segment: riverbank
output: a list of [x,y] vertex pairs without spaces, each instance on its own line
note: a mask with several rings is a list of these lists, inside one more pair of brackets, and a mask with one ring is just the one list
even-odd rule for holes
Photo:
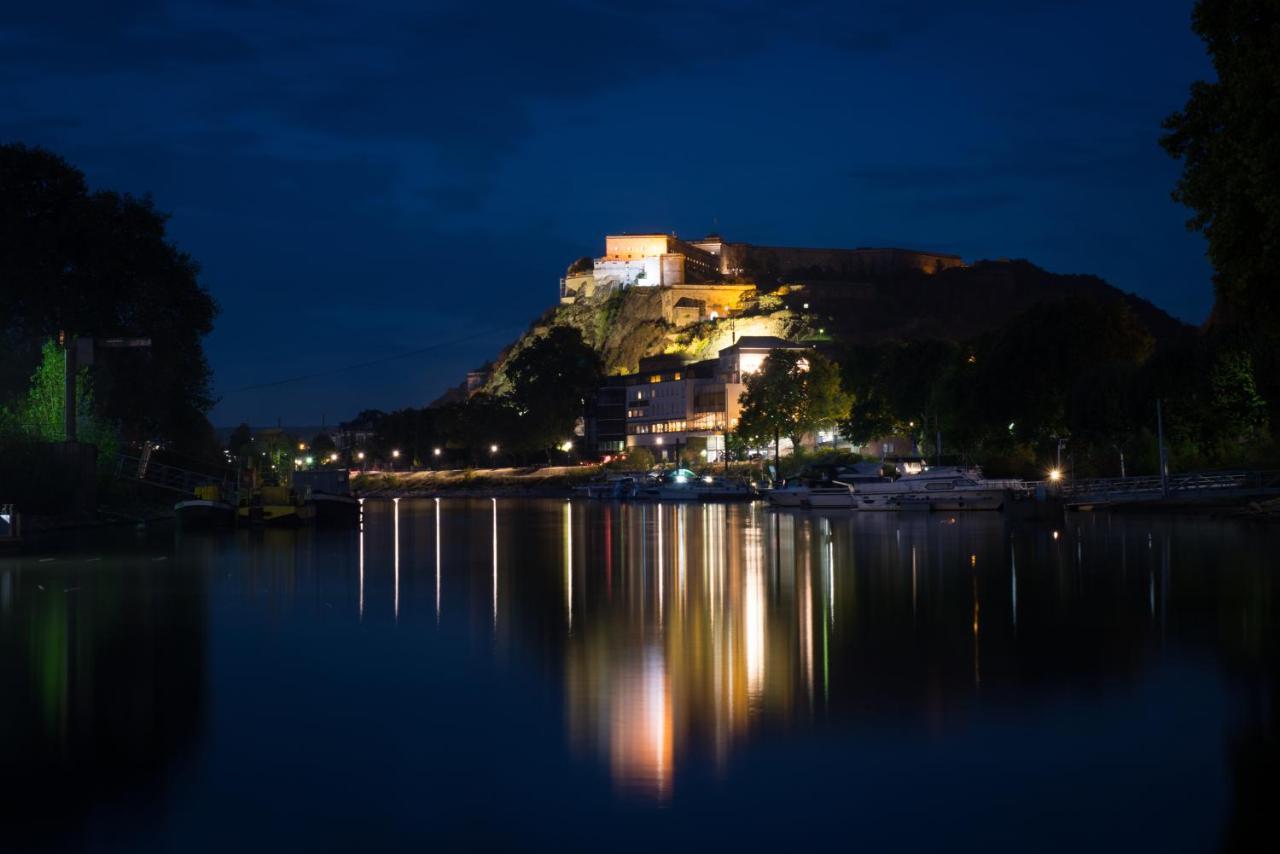
[[352,492],[363,498],[435,497],[443,495],[493,497],[507,495],[562,497],[572,494],[573,488],[602,475],[604,468],[598,465],[580,466],[554,466],[483,469],[463,469],[408,472],[374,472],[358,474],[351,479]]

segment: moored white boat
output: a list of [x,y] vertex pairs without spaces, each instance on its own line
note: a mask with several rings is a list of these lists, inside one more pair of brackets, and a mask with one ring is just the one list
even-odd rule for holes
[[890,482],[857,484],[855,488],[855,505],[859,510],[872,511],[931,510],[957,511],[962,510],[1000,510],[1012,493],[1024,488],[1020,481],[986,480],[977,469],[966,469],[958,467],[941,467],[902,477]]

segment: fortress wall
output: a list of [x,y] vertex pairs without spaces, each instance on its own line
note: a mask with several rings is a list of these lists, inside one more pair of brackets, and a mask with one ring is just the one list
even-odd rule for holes
[[744,295],[755,291],[754,285],[746,284],[687,284],[662,290],[662,311],[664,319],[672,322],[675,317],[674,305],[682,298],[704,301],[708,315],[713,311],[723,318],[730,311],[735,310]]
[[958,256],[898,249],[829,249],[761,246],[724,243],[720,257],[721,272],[735,274],[741,271],[751,274],[785,277],[825,277],[855,279],[873,279],[893,276],[915,271],[934,273],[954,266],[963,266],[963,261]]

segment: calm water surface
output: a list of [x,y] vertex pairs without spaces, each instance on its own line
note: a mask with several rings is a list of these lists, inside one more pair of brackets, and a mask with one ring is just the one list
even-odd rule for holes
[[193,536],[166,530],[96,532],[47,542],[22,557],[0,558],[0,847],[142,851],[493,849],[589,850],[858,848],[864,850],[1209,850],[1242,845],[1274,823],[1277,721],[1277,531],[1233,522],[1078,515],[1062,527],[1016,526],[996,515],[790,514],[749,506],[624,505],[540,500],[368,501],[363,532],[275,531]]

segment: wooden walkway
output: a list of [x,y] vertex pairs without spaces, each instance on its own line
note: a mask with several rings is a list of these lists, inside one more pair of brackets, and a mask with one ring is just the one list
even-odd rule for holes
[[1164,483],[1158,476],[1079,480],[1062,483],[1043,483],[1046,495],[1059,499],[1067,508],[1140,503],[1192,503],[1223,502],[1280,496],[1280,470],[1244,471],[1209,472],[1169,475]]

